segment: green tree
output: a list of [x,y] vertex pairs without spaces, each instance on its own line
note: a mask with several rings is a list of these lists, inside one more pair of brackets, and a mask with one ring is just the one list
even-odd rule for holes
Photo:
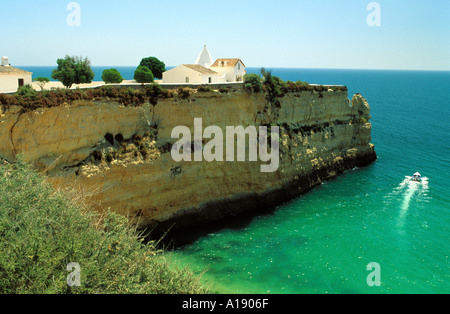
[[256,74],[248,74],[244,75],[244,89],[250,92],[254,92],[258,93],[262,91],[262,89],[261,76]]
[[148,68],[144,66],[138,66],[134,74],[134,79],[139,83],[153,83],[154,81],[154,76],[151,70]]
[[269,102],[277,107],[282,106],[278,98],[282,97],[286,94],[287,90],[286,83],[278,77],[272,75],[272,71],[264,69],[266,68],[261,68],[261,73],[264,79],[263,82],[263,90],[267,92],[267,96],[266,98]]
[[67,56],[63,59],[57,59],[58,68],[52,71],[52,78],[58,80],[63,83],[66,88],[70,88],[74,84],[78,84],[91,83],[95,75],[91,68],[91,64],[89,58],[73,57]]
[[46,77],[38,77],[34,80],[41,89],[41,91],[43,90],[45,85],[50,82],[50,79]]
[[107,69],[103,71],[102,76],[102,80],[106,83],[121,83],[123,80],[123,78],[120,73],[117,69]]
[[148,58],[143,58],[141,61],[140,66],[144,66],[151,70],[155,78],[160,79],[162,79],[162,75],[166,70],[164,62],[160,61],[158,58],[154,57],[146,57]]

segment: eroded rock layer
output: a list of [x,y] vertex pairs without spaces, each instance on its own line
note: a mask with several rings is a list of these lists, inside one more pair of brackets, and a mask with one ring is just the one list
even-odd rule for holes
[[[52,184],[59,187],[74,186],[87,196],[87,201],[95,210],[104,211],[110,209],[135,219],[142,226],[163,230],[169,226],[181,227],[218,219],[246,211],[256,210],[275,205],[299,195],[323,181],[334,177],[343,171],[368,164],[377,159],[371,140],[370,108],[365,99],[357,93],[350,102],[346,92],[329,90],[324,92],[306,91],[286,94],[275,107],[268,101],[265,94],[251,94],[241,91],[225,94],[216,92],[196,93],[188,99],[171,98],[161,99],[155,107],[148,103],[138,107],[126,107],[114,101],[76,101],[65,106],[39,109],[26,112],[17,107],[0,108],[0,157],[13,162],[16,155],[21,154],[40,171],[45,172]],[[227,126],[252,126],[271,125],[280,127],[280,162],[278,171],[271,173],[261,173],[261,162],[194,162],[175,162],[169,151],[177,140],[170,137],[175,126],[187,126],[194,134],[194,118],[202,118],[204,128],[213,125],[225,130]]]

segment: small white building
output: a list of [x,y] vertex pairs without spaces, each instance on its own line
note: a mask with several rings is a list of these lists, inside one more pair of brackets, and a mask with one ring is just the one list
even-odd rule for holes
[[19,87],[29,84],[32,85],[32,73],[21,69],[10,66],[8,57],[2,57],[2,61],[0,67],[0,93],[11,92],[16,92]]
[[226,75],[226,82],[242,82],[243,78],[246,73],[245,66],[243,62],[239,59],[235,58],[225,58],[221,59],[217,59],[214,64],[209,68],[216,72],[221,76]]
[[163,83],[182,84],[208,84],[215,83],[238,82],[243,81],[243,77],[246,73],[245,66],[241,60],[236,58],[232,59],[217,59],[214,63],[206,44],[194,64],[185,64],[172,69],[163,73]]
[[204,67],[200,65],[192,64],[185,64],[172,69],[167,71],[163,73],[163,83],[188,84],[208,84],[220,82],[224,80],[224,77],[221,78],[218,73]]

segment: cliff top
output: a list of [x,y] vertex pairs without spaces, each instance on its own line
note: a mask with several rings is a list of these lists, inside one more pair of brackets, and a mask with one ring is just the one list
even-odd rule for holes
[[[217,90],[213,90],[209,85],[203,85],[195,88],[181,87],[177,89],[166,89],[155,83],[150,85],[143,85],[131,87],[112,86],[108,85],[90,89],[60,89],[49,91],[38,92],[30,87],[26,86],[21,89],[16,93],[11,95],[7,94],[0,94],[0,104],[6,108],[13,106],[23,107],[23,111],[32,111],[39,108],[49,108],[73,103],[74,101],[81,100],[91,101],[96,100],[114,100],[126,106],[141,106],[148,102],[156,106],[158,99],[173,98],[188,99],[192,95],[197,93],[214,92],[220,94],[226,94],[239,91],[240,90],[232,87],[222,87]],[[281,84],[279,96],[282,97],[289,93],[298,93],[303,91],[316,92],[320,93],[325,92],[336,92],[338,91],[347,92],[347,87],[335,85],[309,85],[308,83],[288,82]]]

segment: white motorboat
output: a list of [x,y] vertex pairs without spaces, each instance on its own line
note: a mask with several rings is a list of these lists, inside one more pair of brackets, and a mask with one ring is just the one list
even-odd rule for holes
[[411,178],[411,180],[416,182],[420,182],[422,181],[422,177],[420,173],[418,172],[416,172]]

